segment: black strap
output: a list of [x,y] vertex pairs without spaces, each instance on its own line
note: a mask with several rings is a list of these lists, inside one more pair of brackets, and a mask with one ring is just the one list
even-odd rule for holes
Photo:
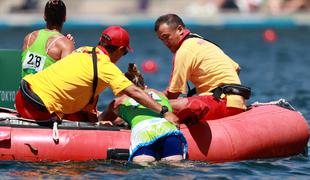
[[223,95],[223,88],[220,86],[216,88],[211,91],[212,93],[213,91],[213,95],[212,95],[218,102],[221,98],[222,93]]
[[187,81],[187,84],[188,90],[187,97],[190,97],[196,94],[197,92],[195,87],[193,88],[192,89]]
[[199,35],[194,33],[192,33],[188,34],[185,38],[185,40],[191,38],[199,38],[209,42],[219,47],[221,47],[219,45],[214,42]]
[[29,87],[28,83],[24,80],[22,80],[21,83],[20,88],[22,96],[30,103],[34,105],[38,108],[43,111],[47,111],[47,110],[43,102],[40,98],[39,96],[38,96],[33,92],[29,89]]
[[89,101],[89,104],[92,104],[94,100],[94,97],[97,86],[98,80],[98,76],[97,61],[96,47],[93,47],[92,51],[92,55],[93,69],[93,84],[92,95]]
[[239,95],[243,97],[245,99],[249,99],[251,95],[251,88],[243,85],[235,84],[227,84],[220,86],[212,90],[211,92],[213,92],[213,97],[218,100],[220,100],[222,94],[230,94]]

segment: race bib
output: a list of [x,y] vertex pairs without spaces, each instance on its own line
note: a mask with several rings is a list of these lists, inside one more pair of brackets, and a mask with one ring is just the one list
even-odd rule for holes
[[23,69],[33,69],[37,72],[42,70],[44,66],[46,57],[36,53],[32,52],[27,51],[26,57],[23,63]]

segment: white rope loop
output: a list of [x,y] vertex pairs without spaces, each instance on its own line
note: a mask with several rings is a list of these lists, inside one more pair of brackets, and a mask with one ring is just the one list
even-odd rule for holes
[[59,134],[58,127],[58,123],[55,121],[53,124],[53,135],[52,136],[54,141],[59,141]]

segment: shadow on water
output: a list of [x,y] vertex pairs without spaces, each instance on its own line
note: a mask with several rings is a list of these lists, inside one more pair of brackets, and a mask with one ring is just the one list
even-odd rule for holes
[[[106,180],[106,178],[119,178],[123,177],[137,179],[138,178],[174,177],[177,175],[183,176],[182,171],[178,173],[177,169],[192,168],[194,167],[194,164],[189,162],[185,162],[170,164],[160,162],[145,164],[141,165],[130,162],[125,161],[103,160],[95,160],[97,161],[75,162],[26,162],[4,161],[0,161],[0,173],[6,177],[25,177],[48,178],[71,177],[81,177],[85,178],[100,177],[104,176]],[[175,170],[171,172],[172,169]]]
[[81,162],[40,162],[34,163],[28,162],[0,161],[0,174],[5,178],[35,178],[41,179],[50,178],[64,179],[69,178],[85,179],[92,178],[104,177],[104,179],[178,179],[246,179],[250,178],[253,179],[269,178],[276,179],[285,179],[291,177],[302,179],[307,179],[310,175],[310,168],[306,165],[309,160],[306,156],[299,155],[293,157],[277,159],[252,160],[246,161],[212,164],[206,162],[196,161],[184,161],[180,163],[170,164],[160,162],[148,164],[140,165],[125,161],[119,161],[101,160]]
[[[8,170],[7,175],[13,177],[41,177],[41,178],[54,176],[55,177],[77,177],[81,176],[85,177],[89,176],[98,177],[106,175],[112,175],[114,176],[127,174],[130,169],[142,168],[142,166],[130,163],[126,161],[123,162],[119,161],[97,161],[75,162],[34,162],[36,163],[28,162],[16,162],[9,161],[5,162],[0,162],[1,167],[2,171],[6,168]],[[14,170],[11,169],[14,168]]]

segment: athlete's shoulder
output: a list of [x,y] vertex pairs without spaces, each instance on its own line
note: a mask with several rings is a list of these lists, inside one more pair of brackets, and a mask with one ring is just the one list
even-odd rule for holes
[[36,30],[34,31],[33,31],[27,34],[24,39],[25,41],[29,41],[28,40],[29,37],[33,39],[34,37],[34,40],[37,35],[38,35],[39,31],[40,30]]
[[55,43],[63,49],[70,49],[72,52],[74,49],[74,42],[63,35],[61,34],[57,34],[59,35],[56,35],[51,38],[56,39],[58,40]]
[[40,30],[36,30],[34,31],[33,31],[27,34],[24,39],[23,46],[23,50],[27,49],[27,47],[29,47],[35,40],[38,35],[39,31]]

